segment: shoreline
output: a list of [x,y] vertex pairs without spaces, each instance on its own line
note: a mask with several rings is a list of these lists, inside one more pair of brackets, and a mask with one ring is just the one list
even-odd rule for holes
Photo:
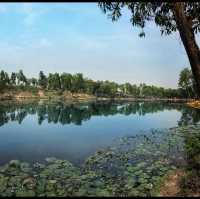
[[33,97],[17,97],[1,98],[0,96],[0,102],[29,102],[33,101],[42,102],[56,102],[72,103],[91,102],[161,102],[178,103],[182,103],[193,108],[197,108],[200,109],[200,107],[198,107],[191,105],[193,102],[192,100],[182,99],[168,99],[158,98],[154,99],[150,98],[104,98],[100,97],[90,98],[67,98],[69,99],[57,98],[58,97],[53,98]]
[[72,101],[121,101],[125,101],[132,102],[137,101],[135,102],[142,101],[157,101],[178,102],[183,102],[192,107],[197,108],[193,106],[195,105],[193,104],[199,103],[198,106],[200,109],[200,101],[195,102],[195,99],[191,99],[173,98],[164,98],[150,97],[146,98],[130,97],[99,97],[92,95],[91,95],[84,93],[72,93],[64,91],[63,93],[59,93],[58,91],[39,91],[36,93],[31,92],[27,91],[7,91],[9,92],[0,93],[0,101],[14,101],[31,100],[35,100],[56,101],[67,101],[65,102]]

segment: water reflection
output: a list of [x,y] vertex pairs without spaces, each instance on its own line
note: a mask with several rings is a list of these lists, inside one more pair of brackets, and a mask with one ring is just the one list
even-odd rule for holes
[[146,103],[139,102],[129,103],[99,102],[93,102],[85,104],[65,104],[61,103],[49,104],[41,104],[34,102],[35,103],[23,104],[12,103],[10,104],[0,104],[0,126],[2,126],[10,121],[17,121],[20,125],[28,115],[36,115],[38,120],[38,124],[41,125],[45,120],[49,123],[59,123],[64,125],[69,124],[82,125],[83,122],[89,120],[94,116],[107,116],[119,114],[127,115],[136,114],[140,116],[143,116],[149,113],[155,113],[160,111],[169,110],[177,110],[182,113],[180,120],[178,121],[178,125],[185,125],[198,123],[200,120],[200,113],[197,109],[189,108],[182,104],[173,103],[157,102],[144,102]]

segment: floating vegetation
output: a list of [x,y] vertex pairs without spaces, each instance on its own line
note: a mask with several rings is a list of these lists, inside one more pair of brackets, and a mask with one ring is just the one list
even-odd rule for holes
[[[49,197],[54,196],[154,196],[158,195],[158,189],[163,178],[168,172],[177,168],[185,167],[189,164],[188,160],[192,161],[195,165],[193,167],[199,166],[199,138],[200,126],[192,126],[179,127],[163,131],[153,131],[148,135],[128,136],[122,138],[112,146],[105,150],[100,150],[86,160],[84,164],[79,167],[75,167],[68,160],[61,160],[54,158],[46,158],[46,162],[43,164],[40,163],[30,164],[16,160],[12,160],[7,164],[0,167],[0,196],[45,196]],[[195,164],[188,156],[187,151],[191,154],[198,154]],[[194,142],[198,147],[194,149]],[[186,140],[189,136],[190,140]]]

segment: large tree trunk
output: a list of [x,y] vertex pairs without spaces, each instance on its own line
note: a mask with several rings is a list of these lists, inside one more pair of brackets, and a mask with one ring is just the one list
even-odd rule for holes
[[193,31],[192,28],[192,24],[190,20],[187,17],[184,12],[184,3],[182,2],[175,2],[173,8],[174,16],[176,21],[177,27],[179,31],[180,36],[184,46],[187,53],[192,70],[193,75],[195,80],[197,84],[197,94],[200,99],[200,51],[198,46],[195,40],[195,36]]

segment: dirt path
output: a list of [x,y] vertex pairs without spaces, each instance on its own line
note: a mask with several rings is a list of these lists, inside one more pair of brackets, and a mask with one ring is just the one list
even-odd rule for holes
[[180,193],[181,189],[180,188],[180,181],[184,175],[184,172],[181,170],[177,170],[175,171],[170,174],[169,175],[166,179],[162,187],[161,187],[159,196],[163,197],[170,196],[168,197],[176,196]]
[[[168,175],[160,189],[160,193],[159,196],[164,197],[184,197],[183,192],[182,193],[180,185],[182,178],[187,174],[182,170],[176,170]],[[195,192],[191,190],[191,191],[188,190],[185,194],[186,197],[200,197],[200,193],[197,191]]]

